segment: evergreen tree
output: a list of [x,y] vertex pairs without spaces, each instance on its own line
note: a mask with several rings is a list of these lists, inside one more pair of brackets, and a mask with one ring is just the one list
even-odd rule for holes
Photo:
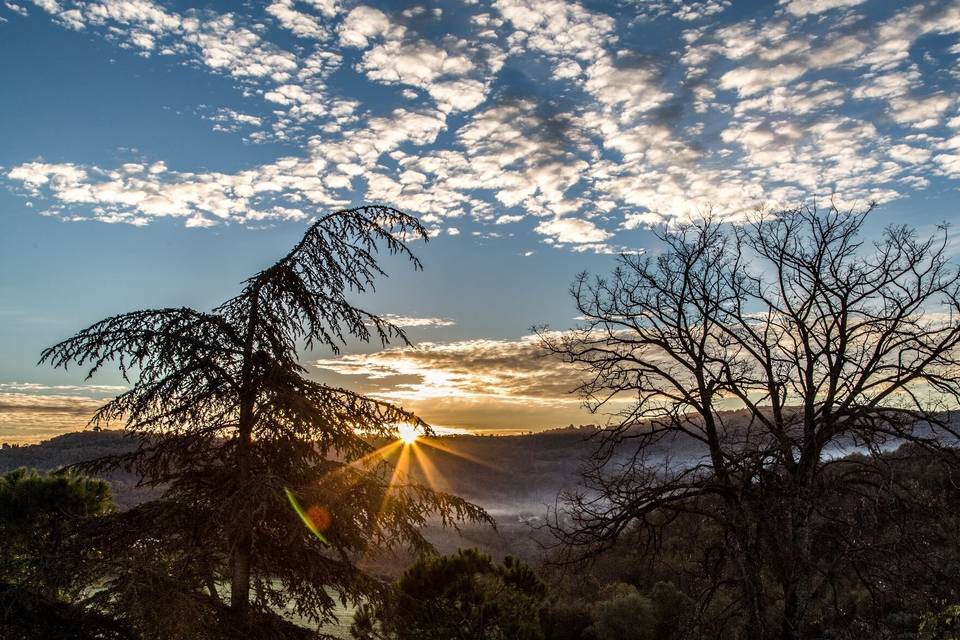
[[[281,637],[285,631],[265,622],[281,609],[316,624],[331,620],[336,602],[376,598],[381,586],[357,566],[368,547],[402,545],[423,553],[430,546],[419,530],[431,515],[446,525],[455,519],[490,520],[481,509],[458,498],[403,481],[391,483],[390,469],[375,452],[375,441],[393,437],[397,423],[411,423],[427,433],[430,427],[402,408],[311,380],[299,359],[299,349],[328,348],[335,352],[349,339],[407,342],[402,328],[353,304],[348,297],[373,289],[375,277],[385,275],[377,260],[380,250],[408,258],[417,270],[422,267],[405,242],[427,236],[418,220],[388,207],[370,206],[334,212],[314,222],[297,245],[278,262],[247,280],[240,294],[209,312],[180,308],[133,311],[103,320],[44,352],[40,360],[65,369],[70,362],[88,368],[88,378],[107,365],[116,364],[132,387],[102,407],[91,420],[93,426],[121,419],[140,445],[133,454],[100,460],[85,467],[95,471],[123,467],[137,472],[145,484],[165,487],[161,498],[114,517],[90,542],[127,554],[115,556],[103,602],[139,619],[137,626],[176,625],[184,637],[202,637],[194,621],[215,636],[218,630],[263,628],[266,635]],[[229,612],[217,586],[229,583]]]
[[64,562],[67,549],[80,526],[87,520],[110,512],[113,508],[109,485],[104,481],[68,473],[56,474],[41,474],[23,468],[0,475],[0,541],[0,575],[4,582],[11,583],[53,599],[67,599],[85,585],[76,583],[76,567]]

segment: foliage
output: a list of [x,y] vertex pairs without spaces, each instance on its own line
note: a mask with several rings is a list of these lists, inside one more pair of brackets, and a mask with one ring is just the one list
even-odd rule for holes
[[[870,461],[886,470],[886,482],[862,487],[858,495],[842,491],[826,497],[812,526],[820,557],[824,559],[821,587],[826,596],[818,600],[810,615],[807,631],[812,638],[859,640],[879,638],[916,638],[923,612],[941,610],[943,602],[960,601],[960,500],[960,481],[956,468],[942,457],[915,446],[905,446]],[[708,498],[690,504],[687,513],[658,512],[650,517],[662,517],[659,526],[632,529],[591,564],[586,577],[582,570],[576,572],[576,585],[593,580],[605,583],[628,581],[656,606],[656,635],[659,640],[686,638],[736,639],[744,636],[746,619],[741,608],[738,559],[730,549],[728,534],[708,514]],[[858,471],[866,456],[853,455],[834,462],[829,474]],[[779,613],[776,602],[763,612],[773,621]],[[775,584],[772,570],[760,576],[767,585]],[[928,615],[927,631],[932,633],[935,615]],[[596,599],[588,593],[581,596],[588,601]]]
[[129,631],[109,618],[94,612],[88,612],[80,605],[87,583],[84,578],[87,562],[97,560],[72,551],[84,545],[83,529],[91,520],[111,512],[114,507],[107,482],[70,473],[42,474],[22,468],[0,475],[0,622],[0,637],[52,640],[63,638],[94,638],[117,639],[129,637]]
[[0,548],[0,574],[7,581],[55,599],[71,596],[80,588],[74,583],[76,568],[64,563],[67,547],[76,544],[74,537],[85,520],[110,512],[113,507],[109,486],[106,482],[70,473],[42,474],[24,469],[19,469],[0,476],[0,539],[4,540]]
[[0,638],[6,640],[138,640],[132,631],[109,616],[80,606],[34,592],[19,586],[0,581]]
[[947,605],[940,612],[924,615],[919,630],[919,637],[923,640],[955,640],[960,637],[960,605]]
[[[45,351],[41,360],[57,367],[82,366],[91,377],[106,366],[117,366],[132,387],[101,408],[90,422],[98,427],[120,420],[140,444],[134,452],[80,465],[92,473],[121,468],[134,471],[145,485],[163,488],[161,497],[109,518],[90,538],[105,554],[100,605],[148,630],[155,624],[204,624],[203,616],[166,617],[153,603],[180,602],[176,611],[189,612],[194,601],[220,611],[225,603],[217,585],[230,584],[230,624],[221,625],[227,636],[233,624],[244,625],[273,624],[277,612],[285,610],[317,625],[331,620],[336,600],[377,599],[382,585],[357,565],[367,548],[405,546],[422,553],[431,547],[419,530],[430,516],[447,525],[459,518],[485,522],[489,517],[473,504],[401,479],[391,484],[389,467],[374,451],[372,438],[390,438],[397,423],[412,423],[428,433],[430,427],[402,408],[314,381],[300,363],[298,349],[326,347],[336,352],[346,340],[406,340],[402,328],[349,302],[352,295],[373,289],[375,277],[385,275],[377,260],[380,248],[420,265],[405,241],[427,236],[417,220],[390,208],[373,206],[335,212],[318,219],[285,257],[247,280],[239,294],[209,312],[180,307],[136,311],[108,318]],[[328,513],[325,546],[305,527],[284,496],[288,488],[302,505]]]
[[381,637],[405,640],[537,640],[543,637],[540,625],[540,614],[544,606],[545,587],[530,567],[511,557],[506,558],[503,565],[498,565],[488,556],[468,548],[453,555],[425,559],[416,563],[401,576],[391,597],[378,607],[365,607],[357,618],[353,630],[355,637],[366,640]]
[[583,640],[588,637],[589,630],[593,622],[589,603],[578,597],[567,596],[552,599],[542,617],[542,624],[545,640]]
[[590,631],[596,640],[653,640],[655,629],[655,611],[652,602],[641,594],[634,586],[622,583],[612,583],[604,588],[600,595],[600,599],[591,606],[591,614],[593,621]]

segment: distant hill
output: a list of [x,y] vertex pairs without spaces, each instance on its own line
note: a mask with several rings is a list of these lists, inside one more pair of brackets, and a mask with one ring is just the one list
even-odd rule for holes
[[[496,517],[541,517],[554,502],[558,491],[575,487],[581,462],[592,452],[595,427],[567,427],[527,435],[505,436],[456,435],[436,439],[437,447],[421,442],[416,446],[433,468],[430,479],[420,471],[415,454],[409,456],[413,473],[422,481],[434,480],[436,488],[460,495],[487,508]],[[0,472],[22,467],[50,470],[108,455],[123,453],[134,450],[136,442],[119,431],[83,431],[64,434],[38,444],[0,449]],[[136,479],[130,474],[116,472],[108,475],[118,504],[124,509],[146,499],[147,494],[136,486]],[[693,456],[692,449],[683,450],[675,442],[670,452],[675,455]]]
[[[432,466],[431,475],[437,489],[457,494],[485,507],[498,521],[498,528],[468,526],[457,532],[431,527],[427,534],[441,552],[451,552],[462,546],[478,547],[499,557],[509,554],[534,560],[542,553],[531,526],[546,514],[547,505],[553,505],[560,489],[574,487],[581,458],[589,453],[591,445],[586,439],[595,429],[565,429],[520,436],[449,436],[435,440],[442,450],[422,442],[415,445]],[[124,453],[135,449],[136,442],[119,431],[84,431],[65,434],[37,444],[0,449],[0,473],[24,466],[46,471],[108,455]],[[152,497],[158,491],[138,487],[135,476],[122,472],[114,472],[104,476],[112,485],[115,500],[120,508],[128,508]],[[395,573],[407,565],[411,559],[401,554],[391,557],[379,557],[373,561],[383,573]],[[409,455],[412,473],[423,482],[428,481],[416,462],[417,456]]]
[[[0,450],[0,473],[23,467],[44,471],[52,471],[65,466],[106,456],[125,453],[135,449],[137,442],[126,437],[123,432],[115,430],[98,431],[88,430],[77,432],[67,433],[34,445],[6,446]],[[103,475],[111,484],[115,501],[121,509],[129,508],[153,496],[157,491],[136,487],[136,478],[131,474],[120,471]]]
[[[418,465],[416,455],[409,455],[412,473],[421,481],[433,480],[435,488],[459,495],[487,509],[498,521],[497,531],[486,527],[466,526],[459,533],[430,526],[426,534],[441,552],[450,552],[461,546],[476,546],[500,558],[508,553],[534,562],[543,553],[539,543],[549,542],[547,532],[535,530],[562,490],[577,486],[581,465],[594,449],[597,429],[593,427],[565,427],[527,435],[499,436],[454,435],[434,440],[436,447],[429,446],[430,441],[417,443],[417,449],[428,462],[426,475]],[[108,455],[131,451],[136,443],[119,431],[85,431],[65,434],[37,444],[0,449],[0,473],[21,467],[49,470]],[[135,476],[122,472],[114,472],[104,476],[112,485],[115,499],[120,508],[128,508],[153,497],[159,490],[138,488]],[[702,450],[692,440],[664,439],[649,452],[654,460],[670,457],[674,463],[684,464],[699,457]],[[410,563],[408,558],[400,555],[376,558],[374,562],[384,573],[395,573]],[[848,448],[836,455],[852,452]]]

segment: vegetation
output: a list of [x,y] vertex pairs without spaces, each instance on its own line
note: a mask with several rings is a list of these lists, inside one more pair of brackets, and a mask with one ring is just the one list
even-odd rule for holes
[[540,615],[544,602],[546,588],[530,567],[508,556],[503,565],[495,564],[490,557],[469,548],[451,556],[425,559],[416,563],[401,576],[390,598],[376,606],[363,607],[355,622],[353,632],[358,639],[394,638],[401,640],[540,640],[543,636],[540,623]]
[[103,481],[66,473],[48,475],[20,469],[0,475],[0,580],[0,637],[48,639],[75,637],[128,638],[125,630],[108,617],[87,612],[72,603],[84,600],[86,587],[84,563],[97,560],[71,552],[84,543],[79,537],[88,523],[113,511],[109,485]]
[[[53,366],[81,365],[89,375],[117,365],[132,386],[93,416],[93,426],[122,421],[125,431],[65,435],[41,446],[3,449],[0,464],[64,469],[47,475],[18,468],[0,476],[0,638],[128,639],[320,638],[339,604],[358,604],[351,632],[357,640],[593,640],[944,639],[960,637],[960,473],[956,408],[960,399],[960,271],[947,260],[948,235],[921,239],[908,228],[892,228],[872,247],[859,239],[868,214],[800,209],[763,216],[738,228],[705,222],[661,231],[667,251],[654,258],[625,254],[610,279],[579,277],[572,290],[586,325],[567,334],[542,333],[545,347],[587,373],[579,390],[592,409],[616,408],[619,419],[609,427],[561,430],[525,437],[438,439],[429,466],[457,493],[517,515],[495,532],[482,508],[400,473],[385,452],[400,422],[430,434],[430,428],[403,408],[312,381],[298,360],[302,348],[337,348],[348,340],[406,340],[401,329],[347,301],[381,275],[377,247],[417,263],[405,241],[425,234],[417,221],[391,209],[370,206],[321,217],[287,256],[246,281],[240,294],[207,313],[186,308],[139,311],[103,320],[42,354]],[[462,526],[465,537],[447,539],[447,548],[490,541],[490,547],[436,555],[434,524]],[[578,480],[544,521],[529,512],[576,478],[581,452],[589,452]],[[379,575],[370,556],[388,551],[407,569]],[[114,508],[108,483],[79,473],[102,475],[121,493],[121,509]],[[530,549],[536,541],[550,546],[545,562]]]
[[[427,238],[419,221],[387,207],[364,207],[332,213],[315,222],[296,246],[278,262],[247,280],[238,295],[209,312],[185,308],[136,311],[105,319],[44,352],[41,360],[57,367],[83,366],[89,378],[108,365],[116,365],[133,386],[95,413],[93,426],[121,420],[139,442],[136,451],[80,465],[87,472],[129,468],[147,485],[164,488],[160,497],[104,519],[88,542],[103,552],[97,605],[149,637],[300,637],[303,633],[276,615],[283,610],[317,625],[330,620],[337,600],[355,601],[378,598],[382,585],[357,565],[367,548],[406,546],[423,553],[431,548],[419,530],[427,518],[487,520],[483,510],[458,498],[403,481],[391,482],[391,470],[375,452],[370,439],[392,437],[398,423],[411,423],[427,433],[430,428],[404,409],[310,380],[298,360],[298,348],[326,347],[335,351],[348,339],[406,340],[401,328],[350,303],[349,294],[368,290],[383,272],[376,261],[378,248],[408,258],[417,269],[421,265],[406,244],[406,238]],[[287,492],[310,513],[324,516],[307,527],[288,500]],[[228,601],[218,587],[229,584]]]
[[[907,227],[888,228],[877,245],[866,247],[859,234],[870,213],[802,208],[765,215],[735,228],[707,221],[660,232],[666,250],[655,257],[623,255],[610,279],[580,276],[571,289],[585,325],[559,337],[544,334],[544,346],[585,371],[580,392],[594,411],[629,397],[618,423],[603,433],[581,491],[569,493],[552,526],[573,562],[602,552],[639,528],[660,528],[693,512],[717,529],[733,571],[722,571],[698,599],[703,609],[732,581],[739,587],[732,608],[747,639],[809,637],[841,571],[852,589],[873,589],[877,576],[857,572],[851,564],[863,551],[860,535],[829,508],[840,494],[866,511],[880,486],[892,496],[889,465],[880,453],[892,443],[912,442],[921,452],[954,458],[955,451],[945,446],[958,438],[947,411],[960,402],[960,273],[948,260],[948,231],[923,239]],[[701,444],[705,453],[696,465],[653,463],[647,455],[652,444],[669,436]],[[869,454],[839,467],[833,451],[856,446]],[[898,485],[895,498],[922,506],[926,497]],[[720,413],[735,406],[740,413]]]
[[0,475],[0,539],[4,540],[0,548],[0,574],[6,580],[53,599],[65,597],[76,592],[72,573],[63,561],[79,522],[109,513],[113,507],[109,486],[106,482],[71,474],[43,475],[22,469]]

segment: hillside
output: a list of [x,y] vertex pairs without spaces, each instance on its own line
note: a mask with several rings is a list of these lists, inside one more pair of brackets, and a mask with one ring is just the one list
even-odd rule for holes
[[[437,438],[435,448],[422,442],[415,446],[435,469],[434,477],[436,488],[461,495],[483,506],[498,518],[518,516],[529,517],[543,514],[554,501],[558,492],[576,486],[579,467],[592,450],[594,429],[586,427],[557,429],[533,434],[510,436],[482,436],[460,435]],[[22,467],[49,470],[107,455],[131,451],[136,445],[119,431],[84,431],[64,434],[38,444],[0,449],[0,472]],[[128,507],[144,499],[142,489],[136,489],[134,476],[118,472],[109,475],[119,506]],[[693,455],[693,450],[674,442],[670,447],[670,454],[684,457]],[[422,481],[426,481],[415,456],[410,455],[411,471]],[[667,446],[663,445],[663,454],[667,454]]]

